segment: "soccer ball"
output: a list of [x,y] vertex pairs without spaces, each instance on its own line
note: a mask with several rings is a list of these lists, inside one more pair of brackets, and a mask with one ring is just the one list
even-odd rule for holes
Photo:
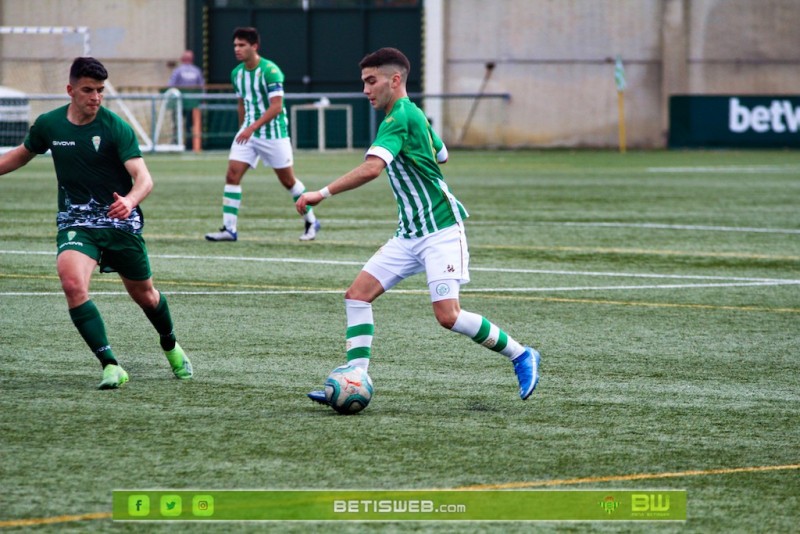
[[371,379],[364,368],[348,365],[344,365],[333,370],[326,380],[324,386],[326,399],[331,407],[336,411],[342,414],[354,414],[366,408],[370,401],[373,394],[373,385]]

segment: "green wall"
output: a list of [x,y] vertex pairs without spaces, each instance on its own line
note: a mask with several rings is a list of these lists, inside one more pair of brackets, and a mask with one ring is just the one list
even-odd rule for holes
[[800,97],[785,95],[747,95],[743,96],[729,95],[678,95],[670,97],[670,119],[669,148],[771,148],[800,147]]
[[[401,49],[409,58],[413,67],[408,84],[408,92],[422,92],[422,0],[308,0],[309,9],[303,10],[301,0],[245,1],[187,0],[187,46],[193,49],[206,74],[207,82],[219,92],[231,93],[230,72],[236,65],[232,43],[232,32],[238,26],[255,26],[261,35],[260,54],[280,65],[286,77],[285,88],[287,96],[302,93],[360,93],[362,88],[358,63],[365,55],[381,47],[390,46]],[[215,110],[206,111],[206,127],[204,148],[227,148],[238,126],[235,108],[225,110],[222,102],[213,102]],[[368,146],[371,141],[369,120],[370,106],[364,97],[331,102],[353,104],[353,143],[356,148]],[[316,115],[302,112],[298,117],[297,143],[300,148],[312,148],[317,146]],[[345,147],[345,113],[332,112],[328,114],[326,143],[329,148]],[[287,106],[314,101],[286,99]]]

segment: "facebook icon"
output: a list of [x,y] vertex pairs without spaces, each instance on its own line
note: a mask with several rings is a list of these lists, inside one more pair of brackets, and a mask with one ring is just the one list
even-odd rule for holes
[[147,516],[150,512],[150,500],[148,495],[130,495],[128,498],[128,512],[130,516]]

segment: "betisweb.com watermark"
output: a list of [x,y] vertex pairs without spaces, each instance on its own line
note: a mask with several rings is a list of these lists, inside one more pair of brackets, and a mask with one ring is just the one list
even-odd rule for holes
[[333,514],[346,513],[354,514],[363,513],[412,514],[419,513],[467,513],[467,506],[463,504],[450,503],[437,505],[434,501],[430,500],[407,499],[403,500],[371,499],[362,499],[340,500],[333,500]]

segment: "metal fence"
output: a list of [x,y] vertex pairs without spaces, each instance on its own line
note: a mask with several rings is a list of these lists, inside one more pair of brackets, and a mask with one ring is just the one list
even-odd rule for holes
[[[143,151],[181,151],[192,147],[191,131],[186,129],[187,111],[198,108],[201,126],[194,132],[200,136],[200,142],[194,145],[199,150],[227,149],[239,128],[237,96],[233,93],[181,92],[173,88],[164,91],[108,94],[104,95],[105,105],[123,117],[135,129]],[[294,147],[302,149],[350,149],[369,146],[374,137],[383,114],[372,108],[362,93],[295,93],[284,95]],[[69,102],[67,94],[32,94],[24,96],[0,96],[0,145],[13,146],[22,142],[29,126],[39,115]],[[434,94],[412,93],[408,96],[424,109],[425,103],[462,101],[471,112],[481,100],[493,100],[505,106],[510,99],[509,93],[468,93]],[[462,131],[469,127],[470,113],[461,112]]]

